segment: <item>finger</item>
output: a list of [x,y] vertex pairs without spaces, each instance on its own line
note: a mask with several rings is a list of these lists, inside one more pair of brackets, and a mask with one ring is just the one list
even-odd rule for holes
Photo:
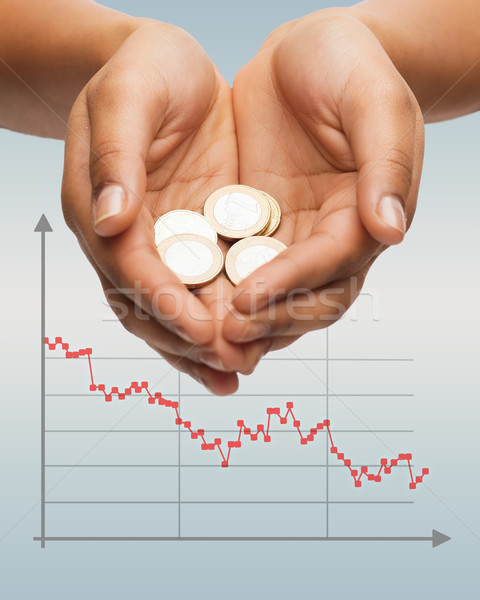
[[189,343],[168,330],[142,310],[113,286],[102,273],[97,270],[108,304],[127,331],[143,340],[157,351],[188,359],[196,363],[202,363],[214,370],[228,372],[239,372],[245,375],[251,374],[264,354],[270,346],[270,342],[258,341],[240,345],[228,343],[220,336],[211,344],[201,346]]
[[250,316],[232,312],[226,319],[223,326],[223,334],[226,339],[238,343],[287,336],[299,336],[313,330],[326,328],[341,318],[360,293],[366,275],[365,271],[354,276],[332,283],[325,287],[314,290],[304,290],[290,294],[286,299],[274,303]]
[[164,327],[124,295],[120,293],[96,267],[104,292],[107,303],[126,330],[146,342],[149,346],[154,347],[158,351],[188,358],[199,363],[199,355],[202,347],[188,342]]
[[238,311],[247,314],[256,312],[296,291],[315,290],[333,281],[341,279],[358,271],[368,263],[380,250],[378,243],[369,236],[362,224],[355,206],[348,206],[337,210],[322,218],[309,237],[299,241],[265,265],[261,267],[240,283],[235,293],[233,304]]
[[225,277],[220,277],[211,284],[205,288],[198,290],[197,296],[209,310],[213,317],[217,332],[212,343],[202,349],[199,355],[199,360],[205,364],[216,370],[228,372],[239,372],[245,375],[251,374],[267,350],[265,341],[255,342],[240,345],[226,340],[221,333],[223,322],[233,308],[230,302],[233,286]]
[[[423,158],[423,118],[415,97],[381,48],[377,48],[370,61],[361,63],[352,75],[341,105],[340,116],[346,135],[351,145],[356,166],[359,172],[357,187],[357,199],[362,222],[371,235],[380,242],[387,245],[396,244],[402,241],[409,222],[414,214]],[[365,88],[369,90],[369,101],[359,101],[359,92]]]
[[239,383],[237,373],[227,373],[216,371],[205,365],[198,364],[186,358],[179,357],[165,352],[159,352],[170,365],[183,372],[186,373],[214,394],[220,396],[232,395],[237,391]]
[[[156,93],[145,93],[145,85],[140,85],[143,75],[126,67],[114,71],[114,76],[103,76],[98,84],[89,86],[86,99],[91,130],[90,173],[92,192],[92,215],[94,228],[98,235],[107,236],[117,235],[129,226],[137,214],[143,202],[146,189],[146,174],[145,163],[148,151],[161,123],[161,119],[166,107],[166,90],[157,87]],[[162,87],[162,79],[156,83]]]
[[212,319],[209,312],[162,262],[155,248],[152,217],[145,205],[138,216],[126,231],[113,237],[99,237],[92,228],[89,202],[90,178],[85,150],[89,142],[89,131],[84,128],[88,121],[85,106],[80,103],[75,110],[67,137],[65,154],[66,158],[62,189],[62,201],[65,218],[71,229],[75,232],[84,251],[111,283],[127,297],[170,330],[184,338],[189,343],[207,344],[213,337]]

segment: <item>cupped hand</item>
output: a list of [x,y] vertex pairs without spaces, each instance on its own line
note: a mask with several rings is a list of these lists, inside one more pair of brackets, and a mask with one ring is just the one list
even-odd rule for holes
[[234,82],[233,99],[238,142],[240,182],[265,190],[278,199],[284,214],[276,236],[290,248],[243,281],[233,296],[234,310],[225,319],[223,333],[226,339],[235,342],[269,339],[273,348],[285,346],[305,332],[327,326],[340,317],[358,295],[369,267],[385,247],[401,241],[414,213],[423,157],[423,118],[414,96],[371,31],[346,11],[321,11],[280,27],[269,36],[256,57],[240,71]]
[[111,59],[87,84],[74,104],[68,123],[62,198],[65,217],[99,276],[107,298],[127,329],[142,338],[176,367],[188,373],[218,394],[232,393],[238,385],[236,371],[249,372],[260,358],[265,342],[257,342],[241,347],[224,340],[220,333],[221,318],[226,309],[224,299],[234,291],[225,278],[220,278],[197,295],[192,294],[162,262],[155,248],[153,226],[156,218],[169,210],[181,208],[201,211],[206,197],[216,188],[238,181],[236,140],[230,89],[206,54],[192,37],[179,28],[159,23],[150,23],[141,27],[127,39]]

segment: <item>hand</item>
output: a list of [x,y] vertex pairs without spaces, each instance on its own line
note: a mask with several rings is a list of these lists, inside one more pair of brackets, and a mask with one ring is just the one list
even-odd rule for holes
[[201,209],[206,198],[214,189],[237,181],[237,150],[230,89],[199,45],[185,31],[169,25],[153,23],[141,27],[131,35],[109,61],[87,84],[74,104],[68,123],[62,196],[65,217],[99,276],[108,300],[128,330],[141,337],[172,364],[201,381],[217,394],[232,393],[238,385],[236,371],[249,372],[260,358],[264,341],[240,348],[222,339],[219,329],[219,316],[213,311],[224,311],[222,298],[231,295],[232,287],[223,277],[194,296],[161,261],[155,247],[153,229],[154,219],[173,208]]
[[423,157],[423,119],[414,96],[370,30],[344,10],[326,10],[284,25],[269,36],[256,57],[240,71],[234,82],[233,95],[239,151],[240,182],[265,190],[277,198],[283,210],[282,222],[275,236],[289,246],[287,251],[249,276],[237,289],[232,303],[237,311],[226,318],[222,332],[227,340],[243,342],[270,338],[274,348],[284,346],[305,332],[327,326],[342,315],[359,293],[368,269],[384,247],[401,241],[414,213]]

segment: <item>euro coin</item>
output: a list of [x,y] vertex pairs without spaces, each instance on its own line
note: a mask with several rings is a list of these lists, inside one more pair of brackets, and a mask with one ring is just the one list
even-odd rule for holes
[[231,282],[236,285],[260,267],[273,259],[286,249],[286,246],[278,240],[270,237],[258,236],[243,239],[235,243],[229,250],[226,256],[225,263],[225,267],[227,275]]
[[210,239],[213,243],[217,243],[217,234],[215,230],[208,220],[202,214],[193,211],[180,209],[167,212],[158,218],[155,224],[155,242],[157,246],[165,240],[173,236],[189,233],[200,235]]
[[252,187],[241,185],[232,185],[218,189],[207,198],[204,208],[204,214],[221,237],[228,240],[235,240],[253,236],[265,229],[270,219],[270,203],[262,193]]
[[269,194],[262,191],[261,193],[266,197],[270,205],[270,220],[267,225],[265,229],[260,232],[260,235],[267,236],[272,236],[278,228],[280,224],[281,218],[281,209],[279,204],[276,199]]
[[187,233],[168,238],[158,245],[157,249],[164,264],[174,272],[183,284],[190,288],[196,288],[207,284],[214,280],[222,269],[224,262],[223,254],[219,246],[207,238],[199,235]]

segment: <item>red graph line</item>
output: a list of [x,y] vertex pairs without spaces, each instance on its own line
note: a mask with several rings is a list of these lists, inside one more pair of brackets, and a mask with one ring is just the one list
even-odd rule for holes
[[362,487],[362,480],[378,483],[382,481],[382,475],[390,475],[393,467],[397,467],[402,461],[407,464],[410,477],[409,489],[415,490],[417,486],[429,472],[429,468],[422,468],[421,475],[414,476],[411,465],[412,453],[400,453],[395,459],[380,458],[380,467],[377,473],[370,473],[368,466],[362,466],[358,469],[352,467],[352,461],[339,451],[333,440],[330,420],[316,423],[315,427],[310,428],[310,434],[304,435],[301,430],[301,423],[295,416],[293,410],[294,406],[293,402],[287,402],[283,416],[280,407],[266,408],[267,424],[259,424],[253,428],[245,426],[245,420],[237,420],[237,426],[239,431],[237,439],[223,442],[221,438],[214,438],[213,442],[207,442],[204,429],[194,429],[191,422],[180,417],[178,401],[172,401],[164,398],[160,392],[150,393],[148,381],[138,382],[134,381],[121,392],[118,387],[113,387],[107,392],[105,384],[97,384],[94,379],[91,356],[93,348],[87,348],[71,351],[68,344],[58,337],[52,343],[47,336],[44,342],[50,350],[55,350],[58,345],[65,353],[66,358],[87,357],[91,382],[89,388],[92,392],[99,391],[104,394],[105,401],[111,402],[115,395],[120,401],[133,394],[146,394],[148,404],[162,406],[173,409],[175,416],[175,424],[184,427],[190,434],[192,440],[201,440],[201,449],[205,451],[218,451],[221,458],[221,467],[229,467],[232,449],[242,448],[242,438],[248,438],[253,442],[258,441],[262,436],[265,443],[272,442],[270,433],[272,416],[278,417],[280,425],[287,425],[290,421],[292,425],[298,432],[301,446],[313,442],[319,431],[325,430],[329,436],[330,451],[348,470],[354,481],[354,487]]

